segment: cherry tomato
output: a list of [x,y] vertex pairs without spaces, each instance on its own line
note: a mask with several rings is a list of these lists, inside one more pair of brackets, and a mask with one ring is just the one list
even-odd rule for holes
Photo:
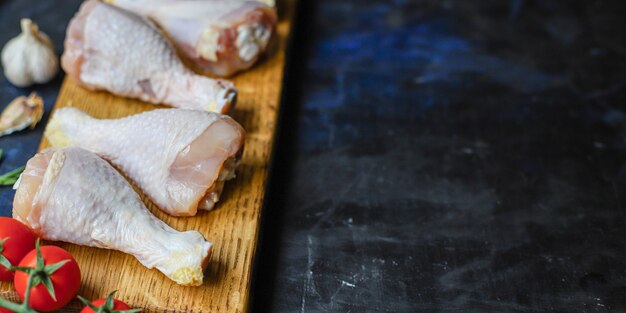
[[[131,309],[132,308],[120,300],[114,299],[114,305],[113,309],[117,311],[122,311]],[[102,298],[104,299],[99,299],[92,302],[90,303],[93,305],[97,307],[101,307],[106,302],[106,298]],[[95,313],[91,308],[87,307],[86,307],[79,313]]]
[[[0,240],[7,238],[7,239],[2,245],[3,249],[2,254],[11,264],[15,266],[22,260],[24,256],[35,248],[36,237],[30,229],[15,219],[4,217],[0,217]],[[9,281],[13,279],[13,273],[9,271],[6,267],[0,265],[0,281]],[[6,313],[2,311],[0,307],[0,312]]]
[[[50,295],[44,284],[39,284],[31,289],[29,305],[34,309],[38,311],[47,312],[58,310],[68,304],[76,295],[79,289],[81,276],[79,266],[73,257],[65,250],[59,247],[53,246],[44,246],[40,247],[45,266],[50,265],[66,260],[70,260],[49,276],[55,291],[56,302]],[[29,278],[28,274],[21,272],[15,272],[14,285],[19,296],[23,301]],[[36,251],[33,250],[25,256],[23,260],[19,263],[19,267],[24,267],[35,268],[37,259]]]
[[1,308],[0,309],[0,313],[13,313],[13,312],[7,309]]

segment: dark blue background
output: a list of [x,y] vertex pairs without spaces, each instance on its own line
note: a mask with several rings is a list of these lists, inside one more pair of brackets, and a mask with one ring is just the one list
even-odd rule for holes
[[[11,1],[0,1],[0,46],[4,46],[6,42],[20,33],[20,18],[30,18],[37,23],[40,27],[53,41],[57,55],[61,55],[63,48],[63,41],[67,24],[77,9],[81,2],[75,0],[71,1],[67,0],[60,1],[9,0]],[[63,74],[61,70],[56,78],[50,83],[30,88],[16,88],[7,81],[4,74],[0,74],[0,107],[4,108],[15,98],[22,95],[28,95],[31,91],[35,91],[44,98],[45,112],[42,121],[34,130],[28,130],[12,134],[8,136],[0,137],[0,146],[4,151],[4,155],[0,163],[0,172],[4,173],[25,164],[28,159],[35,153],[39,145],[46,122],[52,107],[55,103],[62,79]],[[14,192],[11,187],[0,187],[0,215],[10,216]]]
[[[485,0],[481,1],[404,1],[302,0],[288,67],[281,122],[253,285],[253,312],[626,312],[626,220],[624,192],[626,181],[626,1]],[[17,34],[20,16],[32,16],[53,38],[60,53],[65,25],[76,8],[78,1],[12,1],[0,2],[0,43]],[[42,127],[0,139],[0,146],[8,152],[0,167],[4,171],[23,164],[36,149],[41,135]],[[3,103],[30,90],[15,89],[2,80],[0,98]],[[48,111],[54,101],[59,80],[52,84],[35,88],[45,94]],[[2,189],[2,214],[9,213],[12,191]]]

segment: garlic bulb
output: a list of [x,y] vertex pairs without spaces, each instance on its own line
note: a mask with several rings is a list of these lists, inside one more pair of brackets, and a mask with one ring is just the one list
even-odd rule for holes
[[51,41],[47,35],[39,31],[38,26],[29,19],[21,19],[21,25],[22,33],[8,42],[3,48],[1,58],[5,76],[13,85],[20,87],[26,87],[36,83],[45,83],[51,80],[55,76],[58,71],[58,59]]

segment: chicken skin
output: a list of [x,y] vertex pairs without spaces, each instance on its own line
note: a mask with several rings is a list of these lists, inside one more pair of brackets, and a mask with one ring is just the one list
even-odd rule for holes
[[213,79],[196,74],[185,66],[176,54],[175,50],[162,35],[139,16],[96,0],[89,0],[83,3],[79,11],[70,22],[65,41],[65,49],[61,59],[62,66],[68,75],[85,87],[92,90],[105,90],[120,96],[140,99],[147,102],[182,108],[224,113],[235,103],[237,91],[233,84],[227,80]]
[[235,169],[242,154],[245,132],[241,126],[231,118],[225,115],[200,111],[177,109],[159,109],[118,119],[96,119],[75,108],[61,108],[54,113],[44,134],[53,147],[77,146],[92,151],[117,166],[162,210],[174,216],[194,216],[198,209],[211,210],[219,199],[225,181],[235,177]]
[[277,22],[276,9],[258,1],[211,0],[107,0],[107,2],[145,17],[154,22],[176,46],[181,56],[196,69],[204,74],[224,77],[233,75],[237,72],[250,68],[266,50],[273,34]]
[[211,245],[198,231],[178,232],[151,214],[129,183],[107,162],[91,152],[75,147],[56,150],[52,149],[45,150],[29,160],[24,171],[16,185],[16,194],[13,205],[13,216],[31,228],[37,235],[49,240],[62,241],[86,246],[118,250],[132,255],[142,264],[148,268],[156,268],[176,283],[184,285],[201,285],[203,280],[203,271],[209,260]]

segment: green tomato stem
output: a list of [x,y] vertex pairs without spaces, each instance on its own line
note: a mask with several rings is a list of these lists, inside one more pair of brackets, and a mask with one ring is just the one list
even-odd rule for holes
[[5,238],[0,239],[0,265],[6,267],[8,271],[13,271],[12,266],[12,265],[10,262],[2,253],[4,250],[3,244],[9,239],[9,237],[5,237]]
[[30,292],[33,286],[33,276],[31,275],[28,280],[27,288],[25,292],[25,300],[22,304],[18,304],[7,300],[0,297],[0,307],[10,310],[16,313],[38,313],[38,312],[29,307]]

